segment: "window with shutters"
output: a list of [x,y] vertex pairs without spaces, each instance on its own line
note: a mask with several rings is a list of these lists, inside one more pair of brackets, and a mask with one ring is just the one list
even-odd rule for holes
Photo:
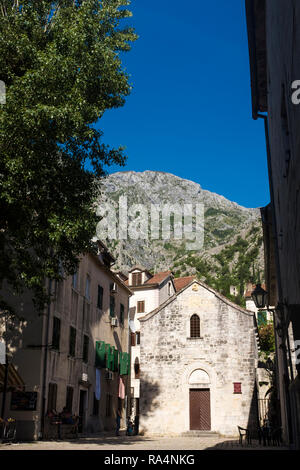
[[134,367],[135,377],[137,380],[140,376],[140,367],[139,360],[137,357],[135,360]]
[[136,344],[139,345],[140,345],[140,332],[136,332]]
[[109,394],[107,394],[106,397],[106,417],[110,417],[112,414],[112,396]]
[[67,388],[66,399],[66,407],[69,412],[72,413],[73,401],[73,393],[74,389],[73,388],[68,386]]
[[131,346],[136,346],[136,337],[135,333],[131,333]]
[[142,284],[142,273],[133,273],[132,276],[132,284],[133,286],[137,286]]
[[124,323],[125,309],[123,304],[120,304],[120,323],[123,327]]
[[76,343],[76,330],[75,328],[71,326],[70,328],[69,345],[69,356],[74,357],[75,357]]
[[73,274],[72,279],[72,287],[75,289],[77,289],[78,279],[78,273],[77,271]]
[[102,310],[103,308],[103,287],[99,285],[98,286],[98,291],[97,304],[97,308]]
[[90,300],[90,278],[87,274],[86,280],[85,293],[85,298],[88,300]]
[[243,384],[239,383],[235,383],[233,384],[234,386],[234,394],[242,394],[242,390],[241,385]]
[[258,325],[259,327],[267,324],[267,312],[265,311],[258,311],[258,312],[257,316],[258,315],[257,319]]
[[110,315],[111,317],[115,317],[115,298],[112,294],[110,297]]
[[94,416],[98,416],[99,414],[99,402],[96,398],[94,393],[93,400],[93,414]]
[[89,349],[89,337],[86,335],[84,335],[83,340],[83,355],[82,353],[83,361],[84,363],[88,363]]
[[102,368],[106,367],[106,347],[105,342],[101,341],[97,341],[96,344],[96,356],[95,363],[96,367],[98,367]]
[[145,311],[145,301],[138,301],[137,304],[137,313],[144,313]]
[[56,410],[57,394],[57,384],[53,383],[49,383],[48,390],[48,395],[47,410],[50,411]]
[[200,319],[198,315],[194,314],[191,318],[190,321],[190,337],[193,338],[200,338]]
[[291,140],[288,115],[288,110],[286,102],[287,97],[286,96],[286,91],[285,86],[286,85],[282,84],[281,110],[282,137],[283,148],[284,152],[283,154],[284,158],[283,167],[284,168],[283,177],[287,178],[289,174],[291,159],[292,155],[291,150]]
[[55,317],[53,317],[53,323],[52,342],[52,349],[59,351],[60,345],[60,334],[61,322],[59,318]]

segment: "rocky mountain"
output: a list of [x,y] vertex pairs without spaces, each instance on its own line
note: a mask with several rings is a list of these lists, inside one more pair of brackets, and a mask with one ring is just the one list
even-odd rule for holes
[[[254,281],[259,277],[263,279],[263,254],[262,233],[259,209],[248,209],[228,200],[222,196],[203,189],[196,183],[168,173],[150,171],[138,172],[129,171],[112,174],[101,180],[101,195],[98,202],[100,207],[109,202],[115,207],[118,227],[119,203],[121,197],[127,197],[127,203],[129,226],[134,225],[140,230],[142,226],[136,223],[139,216],[145,211],[149,217],[149,222],[144,230],[149,239],[117,239],[103,240],[109,247],[116,259],[115,269],[126,272],[135,264],[141,264],[151,271],[156,272],[171,269],[178,276],[194,274],[226,295],[230,295],[229,290],[230,285],[234,285],[242,291],[243,282]],[[153,239],[151,228],[151,207],[158,206],[176,205],[183,210],[186,205],[192,205],[194,212],[192,220],[195,226],[196,220],[195,207],[204,207],[204,243],[202,248],[193,250],[187,249],[188,240],[181,238],[162,239],[161,232],[158,239]],[[171,214],[170,219],[171,235],[173,230],[180,229],[181,217],[178,219]],[[142,204],[142,212],[131,213],[133,204]]]

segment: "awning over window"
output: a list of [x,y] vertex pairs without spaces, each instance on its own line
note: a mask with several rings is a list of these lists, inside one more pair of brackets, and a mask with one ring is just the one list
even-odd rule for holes
[[[23,389],[25,385],[23,381],[13,364],[9,364],[8,373],[8,390],[10,390]],[[0,392],[2,392],[4,387],[5,369],[5,365],[0,364]]]

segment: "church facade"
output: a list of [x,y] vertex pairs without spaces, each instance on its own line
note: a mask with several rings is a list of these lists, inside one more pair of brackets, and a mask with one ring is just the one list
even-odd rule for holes
[[164,303],[141,319],[141,335],[140,354],[141,358],[140,383],[141,390],[140,409],[140,432],[146,434],[179,434],[191,431],[211,431],[226,436],[237,436],[239,427],[256,429],[258,420],[256,388],[256,370],[258,357],[256,320],[254,314],[233,303],[201,282],[194,279]]

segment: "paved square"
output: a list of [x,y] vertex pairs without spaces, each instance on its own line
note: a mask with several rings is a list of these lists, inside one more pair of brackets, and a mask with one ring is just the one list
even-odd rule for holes
[[253,441],[252,445],[246,445],[240,446],[238,439],[217,436],[189,437],[184,436],[172,437],[162,436],[164,437],[152,437],[134,436],[130,437],[123,434],[119,437],[109,434],[95,435],[87,437],[83,437],[77,440],[61,441],[41,441],[29,443],[24,443],[4,444],[0,445],[0,450],[106,450],[110,451],[119,450],[134,450],[194,450],[287,450],[285,446],[277,447],[259,446],[257,441]]

